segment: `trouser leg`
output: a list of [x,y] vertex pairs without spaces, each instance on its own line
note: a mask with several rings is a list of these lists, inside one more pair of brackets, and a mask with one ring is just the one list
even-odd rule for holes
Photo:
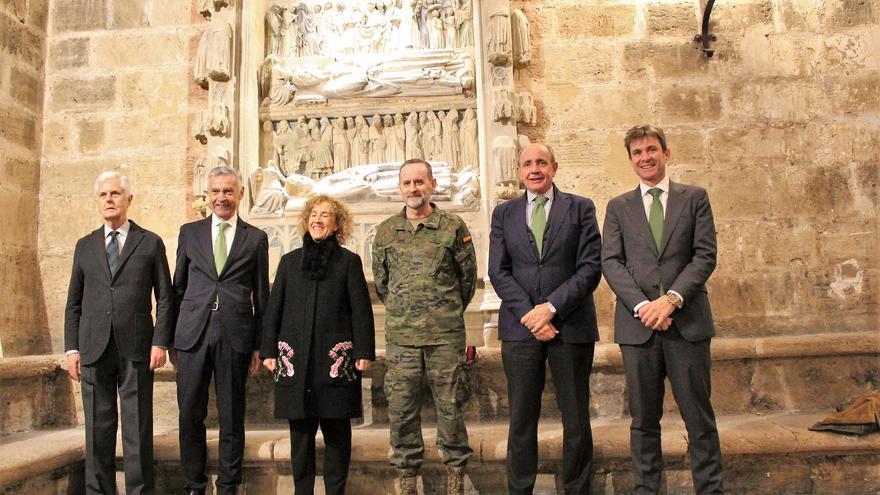
[[459,467],[466,465],[468,458],[472,455],[462,409],[458,396],[461,368],[465,360],[465,346],[463,342],[424,347],[426,375],[433,395],[437,416],[437,442],[443,463],[448,466]]
[[661,438],[660,420],[663,414],[664,384],[666,369],[661,346],[656,331],[647,343],[636,345],[619,345],[622,353],[627,385],[627,397],[630,413],[632,417],[631,428],[630,450],[634,465],[634,495],[659,493],[662,467]]
[[349,418],[333,419],[325,419],[321,418],[320,426],[325,443],[323,472],[325,491],[326,495],[344,495],[351,456],[352,438],[351,426]]
[[315,437],[319,422],[318,418],[304,418],[306,419],[289,420],[291,440],[291,465],[296,495],[311,495],[314,491],[314,487],[316,472],[316,458]]
[[207,482],[205,471],[207,456],[206,433],[204,421],[207,416],[209,389],[213,367],[208,344],[204,337],[192,349],[185,351],[177,350],[176,381],[179,412],[179,437],[181,464],[185,482],[184,488],[188,490],[205,490]]
[[242,469],[245,439],[246,383],[251,354],[237,352],[225,338],[220,338],[213,347],[214,376],[219,428],[219,471],[216,483],[218,493],[235,493],[236,487],[242,483]]
[[538,445],[537,438],[538,421],[541,413],[541,398],[545,383],[546,369],[546,344],[538,341],[502,342],[502,360],[506,378],[510,413],[507,456],[506,460],[508,491],[511,495],[532,494],[537,474]]
[[121,413],[123,454],[126,490],[126,495],[145,495],[154,493],[153,460],[153,409],[152,404],[153,372],[149,370],[149,361],[133,362],[120,357],[119,363],[120,377],[119,390]]
[[112,338],[102,356],[95,363],[81,366],[81,383],[85,423],[85,486],[87,494],[108,494],[112,495],[116,493],[115,453],[118,422],[117,401],[117,354],[115,343]]
[[394,466],[400,468],[419,468],[424,458],[424,443],[421,428],[420,416],[421,412],[424,375],[424,360],[421,348],[386,344],[387,371],[385,376],[384,389],[387,400],[390,428],[390,444],[393,451],[389,462]]

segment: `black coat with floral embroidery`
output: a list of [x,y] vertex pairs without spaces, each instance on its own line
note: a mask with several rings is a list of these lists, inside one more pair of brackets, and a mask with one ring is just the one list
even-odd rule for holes
[[[275,393],[275,417],[289,419],[302,419],[307,417],[338,418],[360,417],[362,413],[361,376],[354,366],[357,359],[375,360],[375,331],[371,303],[360,257],[338,245],[333,237],[320,244],[333,243],[321,253],[326,258],[316,280],[315,272],[304,266],[304,249],[298,249],[281,257],[263,320],[261,358],[278,358]],[[309,238],[304,241],[309,248],[317,245]]]

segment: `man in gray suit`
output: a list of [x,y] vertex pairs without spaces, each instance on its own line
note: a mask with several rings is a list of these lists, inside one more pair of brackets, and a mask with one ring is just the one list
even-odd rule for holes
[[[164,244],[159,237],[128,220],[127,213],[132,197],[128,179],[116,172],[104,172],[95,180],[97,206],[105,225],[82,238],[76,244],[65,316],[65,346],[70,377],[81,382],[86,435],[85,474],[86,493],[116,494],[115,456],[117,427],[117,388],[121,407],[124,470],[127,494],[152,494],[154,490],[153,472],[152,405],[153,370],[164,365],[170,338],[173,295]],[[151,315],[153,294],[157,302],[155,327]]]
[[711,402],[710,343],[714,327],[705,283],[716,266],[716,232],[707,192],[703,188],[670,182],[665,172],[670,153],[663,130],[649,125],[630,128],[625,137],[625,144],[634,170],[640,179],[640,186],[611,200],[607,208],[603,235],[602,264],[603,274],[617,297],[615,316],[615,339],[621,348],[627,381],[627,392],[631,416],[631,452],[635,467],[635,494],[655,494],[659,492],[662,467],[660,418],[663,412],[664,382],[667,377],[687,430],[693,482],[698,495],[723,493],[720,445]]

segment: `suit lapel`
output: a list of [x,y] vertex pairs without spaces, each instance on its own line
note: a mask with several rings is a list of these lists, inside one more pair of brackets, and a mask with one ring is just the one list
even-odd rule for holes
[[220,278],[227,272],[235,261],[239,258],[248,235],[248,229],[244,221],[239,217],[237,220],[235,234],[226,262],[220,274]]
[[128,234],[125,240],[119,262],[118,268],[114,278],[118,277],[128,259],[141,241],[143,240],[144,236],[142,229],[133,222],[130,221],[130,226]]
[[678,184],[670,182],[670,188],[667,199],[662,240],[659,255],[664,252],[670,240],[681,215],[684,206],[683,189]]
[[194,228],[195,240],[191,243],[193,250],[193,256],[197,261],[198,265],[203,267],[203,271],[210,277],[216,280],[217,276],[213,253],[213,243],[211,227],[212,215],[207,218],[197,222]]
[[554,240],[561,230],[561,226],[567,216],[571,206],[571,199],[569,195],[560,191],[554,186],[554,199],[550,211],[548,225],[548,230],[545,236],[545,241],[543,244],[543,253],[546,255],[552,245]]
[[626,199],[626,209],[630,218],[631,223],[636,229],[650,247],[655,256],[660,256],[655,242],[646,216],[640,188],[637,185],[636,189],[629,194]]
[[529,229],[526,219],[527,194],[523,193],[520,197],[512,200],[515,204],[513,206],[513,237],[522,243],[522,249],[529,253],[537,262],[537,252],[535,244],[531,241],[532,234]]
[[106,277],[109,281],[111,276],[110,274],[109,263],[107,258],[107,254],[104,235],[104,227],[100,227],[91,234],[91,238],[89,242],[92,247],[91,249],[94,253],[97,266],[101,267],[101,273],[105,274]]

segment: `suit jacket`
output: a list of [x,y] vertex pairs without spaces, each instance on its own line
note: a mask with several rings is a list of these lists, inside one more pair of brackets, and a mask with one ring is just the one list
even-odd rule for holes
[[684,298],[684,306],[672,313],[673,324],[686,340],[695,342],[714,336],[714,326],[705,283],[715,268],[717,251],[715,226],[707,192],[702,188],[670,182],[662,240],[659,252],[653,239],[639,188],[612,199],[607,209],[603,233],[602,268],[606,279],[617,298],[615,317],[615,342],[635,345],[647,342],[653,331],[634,316],[633,307],[643,301],[656,299],[662,291],[674,290]]
[[[103,226],[82,238],[76,244],[65,315],[65,351],[78,350],[82,364],[89,365],[98,360],[110,342],[111,332],[115,333],[120,354],[126,359],[133,361],[148,361],[152,345],[165,347],[170,346],[173,296],[164,243],[157,235],[130,221],[130,229],[119,258],[119,266],[115,276],[111,277],[106,251]],[[152,293],[157,301],[155,326],[152,317]]]
[[195,346],[204,331],[215,301],[219,300],[217,312],[223,334],[231,343],[233,348],[240,353],[250,353],[259,349],[261,326],[261,317],[268,298],[268,241],[266,233],[238,218],[230,252],[221,273],[217,274],[214,261],[211,227],[212,216],[208,218],[182,225],[179,235],[176,266],[173,280],[177,317],[174,336],[174,347],[179,350],[188,350]]
[[540,259],[532,233],[526,222],[526,194],[498,205],[492,214],[489,257],[489,278],[502,302],[499,317],[499,339],[505,341],[522,341],[534,338],[528,329],[520,323],[521,318],[537,305],[549,301],[558,310],[552,322],[560,333],[558,337],[568,343],[584,343],[598,341],[598,334],[593,293],[601,277],[600,265],[601,241],[593,202],[589,199],[559,191],[554,184],[554,198],[544,235],[543,254]]

